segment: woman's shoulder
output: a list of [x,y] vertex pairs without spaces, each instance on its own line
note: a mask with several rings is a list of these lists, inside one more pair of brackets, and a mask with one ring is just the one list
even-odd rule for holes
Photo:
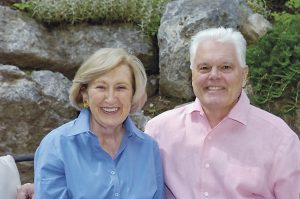
[[56,140],[58,140],[68,132],[70,132],[71,131],[75,120],[71,120],[73,121],[70,121],[66,123],[65,123],[58,127],[52,130],[42,139],[42,143],[53,142]]
[[154,138],[153,138],[149,135],[145,133],[145,132],[141,130],[136,128],[134,132],[135,136],[134,136],[136,140],[137,138],[140,142],[144,142],[142,143],[153,145],[153,144],[156,145],[157,143]]

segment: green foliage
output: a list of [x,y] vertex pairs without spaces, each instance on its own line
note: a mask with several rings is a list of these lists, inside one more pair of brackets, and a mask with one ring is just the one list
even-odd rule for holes
[[[29,0],[28,2],[31,6],[28,10],[35,18],[45,23],[51,24],[62,23],[69,23],[73,24],[85,22],[102,23],[129,22],[138,25],[145,34],[152,36],[156,34],[160,23],[160,18],[165,5],[170,0]],[[21,3],[15,7],[21,9],[27,4]]]
[[289,0],[285,5],[290,8],[296,8],[294,9],[299,8],[300,8],[300,0]]
[[268,17],[270,15],[270,11],[267,7],[266,0],[246,0],[247,5],[251,8],[252,11],[253,9],[253,12],[258,13],[264,16],[264,17]]
[[284,12],[295,13],[299,13],[300,4],[300,0],[246,0],[247,5],[256,13],[258,13],[264,16],[264,17],[272,20],[272,18],[271,18],[274,12]]
[[[249,46],[247,54],[247,62],[250,67],[250,75],[249,80],[252,86],[252,90],[253,94],[251,98],[252,102],[257,105],[280,116],[284,116],[293,112],[300,107],[300,59],[299,61],[300,53],[300,14],[293,15],[286,13],[277,14],[274,14],[274,20],[273,29],[266,34],[259,42],[251,46]],[[275,106],[276,102],[282,104],[279,106]]]
[[14,3],[12,6],[13,8],[24,11],[28,11],[32,10],[33,5],[31,4],[33,3],[28,2],[24,2],[22,3]]

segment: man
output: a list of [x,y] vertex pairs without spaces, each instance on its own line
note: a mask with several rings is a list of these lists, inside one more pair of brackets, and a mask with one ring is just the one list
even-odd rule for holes
[[144,129],[158,141],[163,161],[165,176],[165,183],[168,194],[167,198],[188,199],[204,198],[225,199],[255,198],[268,199],[298,199],[300,192],[300,143],[296,134],[279,118],[265,111],[251,105],[243,89],[245,85],[248,72],[248,67],[245,62],[246,42],[241,33],[229,28],[213,28],[198,32],[192,39],[190,50],[190,56],[192,75],[192,84],[196,99],[193,103],[163,113],[149,121]]

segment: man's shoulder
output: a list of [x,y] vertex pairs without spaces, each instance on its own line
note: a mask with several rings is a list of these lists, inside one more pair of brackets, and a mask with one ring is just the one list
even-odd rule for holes
[[[274,114],[255,106],[252,106],[251,109],[251,114],[250,115],[252,119],[253,123],[258,124],[262,124],[262,127],[275,130],[278,132],[285,132],[285,133],[289,132],[293,132],[291,128],[289,126],[281,117],[277,116]],[[275,131],[272,132],[275,133]]]
[[[156,131],[162,129],[164,129],[166,132],[166,129],[173,129],[182,125],[182,123],[186,120],[184,119],[189,112],[189,110],[190,104],[186,104],[181,106],[180,106],[170,110],[164,112],[156,116],[148,121],[145,127],[145,131]],[[150,132],[145,132],[148,133]]]
[[158,115],[152,118],[150,121],[160,121],[165,120],[172,119],[176,118],[181,117],[187,114],[187,110],[190,105],[191,104],[182,104],[184,105],[180,105],[174,108],[161,113]]

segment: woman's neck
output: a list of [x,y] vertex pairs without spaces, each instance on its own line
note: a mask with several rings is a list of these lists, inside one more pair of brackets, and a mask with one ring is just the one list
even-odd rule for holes
[[117,127],[107,127],[99,126],[96,128],[92,126],[91,127],[91,128],[94,134],[95,133],[98,138],[99,143],[102,148],[113,158],[114,158],[118,151],[124,134],[125,130],[122,124]]
[[117,132],[108,135],[104,133],[99,136],[98,137],[99,142],[101,147],[114,159],[120,147],[124,132],[124,131],[121,132]]

